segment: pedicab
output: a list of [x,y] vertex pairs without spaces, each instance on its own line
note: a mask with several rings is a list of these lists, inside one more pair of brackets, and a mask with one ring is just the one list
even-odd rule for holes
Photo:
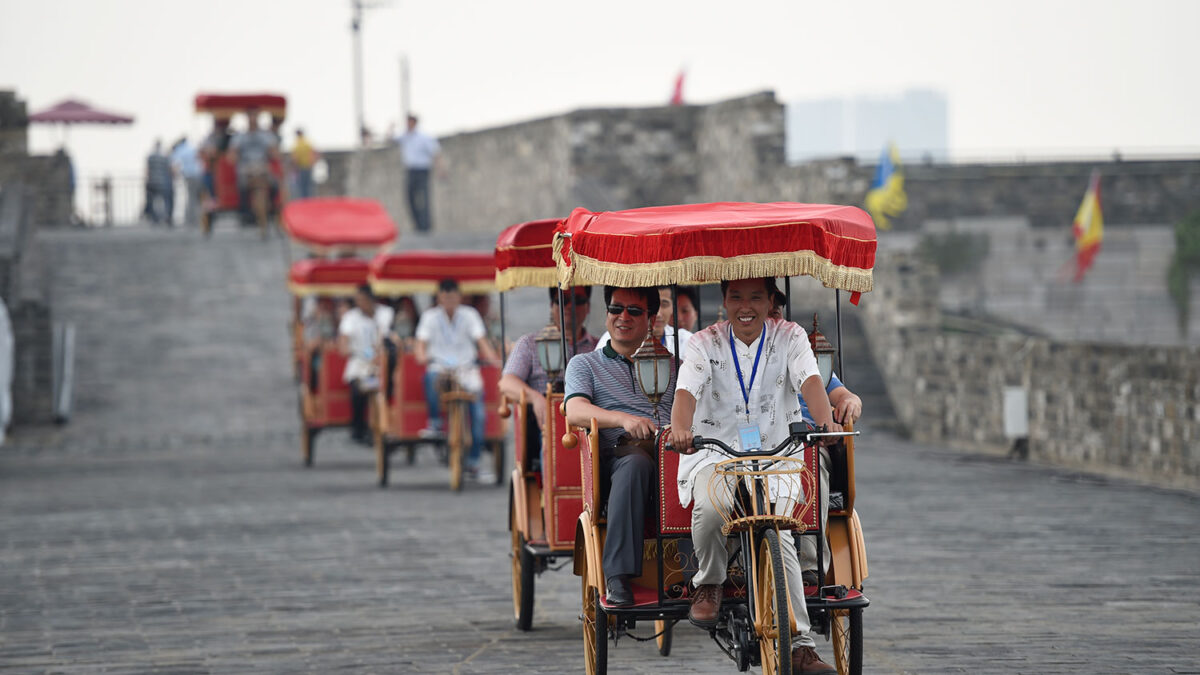
[[[574,350],[565,348],[566,333],[551,323],[534,339],[539,361],[548,378],[544,394],[547,406],[544,433],[539,427],[530,402],[523,391],[519,400],[512,401],[502,395],[500,413],[513,418],[514,460],[510,484],[509,519],[514,618],[518,629],[531,630],[535,591],[535,577],[573,555],[576,524],[582,508],[582,487],[578,451],[564,447],[561,440],[567,427],[561,406],[563,399],[562,373]],[[521,223],[505,229],[498,237],[495,253],[497,289],[501,292],[500,303],[503,327],[505,292],[520,287],[557,288],[557,270],[551,254],[552,238],[558,219]],[[566,312],[561,310],[557,321],[574,333],[575,327],[564,321]],[[560,293],[559,310],[576,299],[570,288],[570,302]]]
[[[391,245],[397,235],[396,226],[379,203],[372,200],[340,198],[315,198],[288,203],[282,214],[284,228],[293,243],[306,250],[310,257],[291,263],[288,283],[293,299],[293,311],[289,329],[300,401],[302,458],[305,466],[312,466],[316,437],[323,429],[348,427],[351,420],[349,387],[342,378],[346,360],[336,344],[336,315],[322,318],[333,323],[332,332],[314,343],[305,339],[304,322],[305,303],[311,303],[310,311],[328,312],[330,304],[340,299],[350,299],[368,279],[368,257]],[[341,256],[336,258],[321,257],[327,255]]]
[[[817,538],[819,560],[828,545],[832,560],[830,571],[819,569],[817,584],[805,587],[806,604],[813,632],[833,641],[834,659],[839,674],[862,672],[862,611],[870,604],[863,591],[867,568],[862,530],[854,505],[854,430],[821,435],[796,422],[778,447],[746,453],[699,437],[694,445],[720,450],[729,458],[717,465],[710,487],[737,495],[722,512],[731,550],[721,609],[716,624],[705,629],[741,672],[759,665],[765,674],[791,673],[790,646],[796,627],[779,548],[780,538],[798,532]],[[871,288],[876,241],[874,226],[868,215],[854,207],[784,203],[764,204],[723,203],[649,208],[597,214],[578,209],[557,229],[554,245],[562,284],[576,276],[625,287],[707,283],[750,278],[808,276],[835,290],[840,316],[840,291],[850,291],[852,305]],[[607,601],[601,562],[606,534],[597,424],[593,419],[589,430],[573,430],[563,444],[580,446],[584,505],[576,532],[574,572],[582,578],[582,616],[586,672],[606,673],[608,641],[628,636],[638,640],[657,639],[661,654],[669,653],[669,627],[689,616],[690,582],[699,565],[691,540],[691,507],[680,507],[676,485],[679,456],[660,437],[657,446],[657,492],[644,530],[644,575],[632,581],[634,605],[617,607]],[[650,339],[634,358],[642,391],[655,402],[668,386],[670,356]],[[818,519],[820,454],[814,446],[818,438],[840,438],[830,450],[830,508],[827,524]],[[651,635],[636,635],[637,625],[654,622]],[[822,376],[830,371],[832,355],[822,355]]]
[[[308,255],[332,258],[358,257],[363,262],[393,244],[398,235],[396,225],[379,202],[367,199],[336,197],[332,198],[313,198],[291,202],[283,210],[281,218],[284,230],[292,243],[306,251]],[[305,351],[302,320],[302,297],[352,297],[355,291],[352,286],[348,292],[337,296],[322,292],[295,295],[290,330],[292,337],[295,373],[298,382]],[[346,290],[345,284],[338,284],[337,289]],[[366,283],[365,274],[358,283]]]
[[[315,439],[320,431],[330,428],[349,427],[351,420],[350,390],[342,377],[347,359],[337,347],[335,323],[334,336],[326,336],[314,344],[300,343],[297,363],[299,370],[298,385],[300,394],[301,436],[302,459],[305,466],[312,466],[315,452]],[[358,286],[367,281],[368,263],[364,260],[351,258],[336,260],[314,259],[299,260],[292,265],[289,274],[288,286],[295,299],[294,304],[298,317],[301,303],[306,297],[328,300],[353,297]]]
[[[395,341],[395,349],[379,350],[380,388],[376,395],[372,422],[379,486],[388,484],[391,453],[401,449],[407,450],[409,464],[415,463],[416,449],[422,445],[433,445],[450,470],[450,488],[457,491],[462,488],[466,454],[471,442],[469,403],[475,396],[464,385],[460,371],[446,371],[439,380],[445,433],[441,438],[421,433],[431,425],[424,387],[426,368],[415,359],[413,338],[407,337]],[[495,289],[495,267],[492,253],[471,251],[406,251],[378,256],[371,261],[369,281],[376,296],[382,299],[397,299],[419,293],[435,294],[440,280],[449,278],[457,280],[464,296],[489,293]],[[501,483],[504,470],[506,422],[498,415],[500,367],[483,363],[480,367],[485,415],[485,448],[491,452],[497,485]]]
[[194,98],[194,112],[212,114],[215,128],[201,149],[204,160],[206,186],[212,198],[201,211],[201,230],[207,236],[211,234],[213,220],[221,214],[239,214],[245,221],[257,224],[263,237],[267,236],[270,217],[280,212],[280,206],[286,202],[286,183],[283,179],[283,165],[278,152],[274,153],[263,167],[253,167],[246,187],[248,191],[247,208],[243,208],[241,192],[239,188],[236,163],[228,151],[232,135],[229,131],[229,124],[235,114],[256,111],[268,113],[272,120],[272,131],[278,139],[279,128],[286,116],[286,99],[283,95],[262,93],[231,94],[201,93]]

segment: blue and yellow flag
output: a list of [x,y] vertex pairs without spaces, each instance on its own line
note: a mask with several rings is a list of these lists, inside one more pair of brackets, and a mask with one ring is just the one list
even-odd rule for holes
[[891,225],[889,218],[893,218],[903,213],[907,206],[907,198],[904,188],[904,177],[898,150],[894,144],[889,144],[881,156],[874,180],[866,196],[865,207],[874,220],[877,227],[881,229],[890,229]]

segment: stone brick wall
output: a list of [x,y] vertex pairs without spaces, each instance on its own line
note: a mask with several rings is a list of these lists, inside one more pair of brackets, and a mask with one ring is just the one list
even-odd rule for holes
[[0,156],[7,155],[27,155],[27,137],[28,121],[25,102],[17,98],[15,92],[10,90],[0,90]]
[[0,189],[0,294],[8,310],[14,334],[14,355],[12,392],[13,404],[13,424],[43,423],[53,420],[53,366],[50,267],[36,238],[36,225],[28,208],[27,189],[21,185],[10,185]]
[[445,172],[432,179],[433,227],[439,231],[498,232],[507,225],[528,220],[565,216],[572,206],[572,171],[570,156],[571,123],[569,117],[553,117],[477,132],[458,134],[441,139]]
[[898,229],[915,228],[927,220],[974,216],[1026,216],[1034,227],[1068,228],[1079,205],[1093,169],[1101,171],[1101,194],[1106,224],[1174,223],[1200,207],[1200,160],[1162,161],[1057,162],[1001,165],[910,165],[905,167],[905,182],[909,209],[895,222]]
[[933,270],[902,254],[882,255],[876,267],[876,290],[862,299],[871,350],[886,378],[896,414],[917,440],[940,441],[997,449],[1009,446],[1003,427],[1003,393],[1006,386],[1022,386],[1029,396],[1029,448],[1034,459],[1192,488],[1200,487],[1200,347],[1147,347],[1069,342],[1020,335],[989,324],[964,325],[942,315],[937,304],[937,277]]
[[73,207],[69,158],[65,155],[30,156],[27,151],[28,121],[25,102],[17,98],[13,91],[0,91],[0,187],[23,183],[28,189],[26,200],[32,222],[43,225],[66,225],[70,223]]
[[[493,230],[494,224],[564,214],[576,206],[600,210],[689,202],[790,200],[823,203],[862,204],[876,168],[848,158],[823,160],[790,167],[785,160],[784,106],[768,91],[707,105],[593,109],[442,138],[447,173],[433,182],[434,220],[448,228],[475,231]],[[929,220],[969,217],[1026,217],[1033,227],[1068,227],[1093,169],[1100,169],[1106,223],[1114,224],[1173,223],[1200,206],[1200,161],[1118,161],[1015,164],[917,164],[905,166],[909,210],[896,220],[896,230],[916,229]],[[330,154],[331,180],[325,187],[332,193],[376,196],[403,205],[403,176],[394,149]],[[406,208],[395,214],[407,229]],[[360,157],[355,163],[335,155]]]

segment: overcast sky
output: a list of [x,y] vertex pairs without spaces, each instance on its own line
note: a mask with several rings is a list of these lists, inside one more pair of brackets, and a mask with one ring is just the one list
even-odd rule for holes
[[[950,155],[964,157],[1126,152],[1200,152],[1200,54],[1194,46],[1200,3],[1192,0],[822,1],[607,0],[587,3],[564,0],[378,0],[363,21],[367,124],[380,133],[400,115],[399,57],[409,55],[413,106],[429,132],[447,134],[594,106],[641,106],[665,103],[678,70],[687,68],[685,98],[698,104],[772,88],[783,102],[836,96],[893,95],[913,86],[940,90],[948,96]],[[275,90],[289,97],[289,125],[301,124],[319,147],[347,147],[355,137],[349,0],[0,0],[0,88],[15,88],[33,112],[72,95],[138,117],[132,128],[76,127],[67,139],[83,175],[103,170],[138,173],[152,138],[200,137],[208,122],[191,111],[197,91]],[[32,149],[46,153],[58,145],[59,131],[34,128]]]

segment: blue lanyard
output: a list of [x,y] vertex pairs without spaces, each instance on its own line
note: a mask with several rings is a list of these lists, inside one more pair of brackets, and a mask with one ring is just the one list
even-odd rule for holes
[[765,340],[765,326],[762,331],[759,339],[760,343],[758,347],[751,373],[749,387],[746,386],[740,366],[740,361],[735,349],[733,332],[730,326],[729,339],[731,352],[746,407],[747,419],[750,415],[749,404],[749,394],[752,389],[756,375]]

